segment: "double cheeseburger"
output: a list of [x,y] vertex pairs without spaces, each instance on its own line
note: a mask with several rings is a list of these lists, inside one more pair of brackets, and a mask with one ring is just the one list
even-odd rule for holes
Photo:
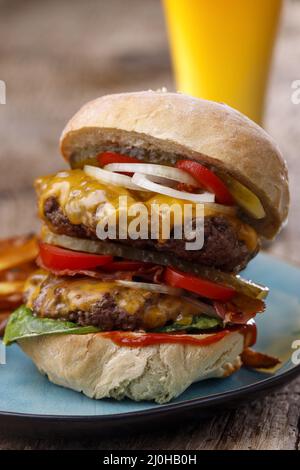
[[[61,136],[61,153],[72,169],[36,179],[36,186],[40,218],[43,222],[37,271],[28,279],[24,293],[25,305],[13,313],[6,329],[5,340],[7,344],[17,341],[38,367],[52,382],[82,392],[92,398],[112,397],[116,399],[151,400],[164,403],[179,395],[192,383],[210,377],[227,377],[242,365],[273,366],[276,360],[250,350],[256,339],[256,329],[253,318],[264,311],[267,288],[243,279],[238,274],[259,251],[261,238],[273,239],[287,218],[289,198],[287,167],[274,141],[255,123],[226,105],[194,98],[182,94],[162,92],[138,92],[105,96],[88,103],[69,121]],[[127,196],[126,217],[131,222],[130,208],[139,202],[149,209],[150,216],[142,219],[148,229],[153,205],[165,207],[156,214],[161,221],[172,204],[202,204],[204,220],[202,226],[204,241],[201,249],[187,249],[187,239],[175,237],[175,218],[171,219],[169,237],[130,237],[128,232],[99,238],[98,225],[108,226],[108,216],[114,208],[117,229],[124,211],[120,206],[120,196]],[[197,221],[192,211],[192,228]]]

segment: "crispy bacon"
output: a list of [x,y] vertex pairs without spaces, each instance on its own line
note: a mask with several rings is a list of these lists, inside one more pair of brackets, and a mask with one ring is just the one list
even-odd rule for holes
[[269,369],[273,368],[281,362],[278,358],[262,353],[253,350],[249,348],[245,348],[242,354],[241,355],[241,359],[244,365],[248,367],[255,368],[260,368]]
[[218,315],[223,319],[225,323],[245,324],[251,319],[255,317],[256,314],[265,311],[265,304],[263,300],[251,298],[242,294],[236,294],[233,299],[229,302],[223,303],[218,302],[214,302],[213,304]]
[[127,280],[131,281],[138,278],[144,281],[157,283],[161,281],[161,277],[163,269],[163,267],[157,265],[148,267],[142,267],[136,270],[130,271],[126,271],[104,272],[103,270],[97,269],[72,270],[68,269],[60,270],[50,269],[44,266],[42,261],[40,257],[38,257],[37,262],[38,266],[48,271],[57,276],[86,276],[94,278],[105,281],[120,280]]

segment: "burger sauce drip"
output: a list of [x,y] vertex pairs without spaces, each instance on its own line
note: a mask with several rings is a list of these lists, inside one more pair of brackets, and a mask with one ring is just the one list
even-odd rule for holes
[[203,338],[199,338],[189,334],[152,333],[139,334],[117,331],[106,332],[104,333],[98,333],[108,338],[119,346],[132,347],[144,347],[159,344],[181,344],[199,346],[208,346],[219,341],[233,331],[237,331],[244,336],[244,347],[252,346],[256,341],[256,326],[254,322],[237,327],[229,328],[213,334],[209,334]]

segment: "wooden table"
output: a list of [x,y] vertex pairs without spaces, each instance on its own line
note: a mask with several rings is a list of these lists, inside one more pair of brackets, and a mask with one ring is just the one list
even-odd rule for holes
[[[67,119],[86,101],[104,93],[130,90],[153,89],[163,86],[173,89],[166,36],[159,0],[148,0],[147,4],[138,0],[80,1],[54,0],[46,2],[0,1],[1,18],[0,37],[0,79],[7,82],[7,105],[0,105],[0,236],[6,236],[38,229],[32,181],[35,176],[63,168],[65,164],[58,156],[58,137]],[[92,439],[88,438],[55,440],[31,440],[27,438],[0,439],[0,449],[91,449],[299,449],[300,433],[300,378],[268,397],[196,423],[184,424],[179,423],[177,429],[143,434],[136,436],[111,439]],[[300,193],[300,106],[291,102],[291,82],[299,78],[300,48],[300,1],[287,1],[277,46],[267,105],[266,127],[276,139],[288,161],[291,176],[292,204],[289,223],[274,244],[266,247],[272,253],[291,262],[300,264],[300,230],[299,215]]]

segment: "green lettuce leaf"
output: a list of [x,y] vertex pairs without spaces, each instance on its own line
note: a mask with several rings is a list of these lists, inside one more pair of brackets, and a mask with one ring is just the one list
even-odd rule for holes
[[40,318],[33,315],[31,309],[24,306],[21,306],[11,315],[5,330],[5,334],[3,340],[4,344],[8,345],[18,340],[23,338],[54,334],[84,334],[97,332],[101,331],[97,328],[92,326],[87,326],[83,327],[71,322],[47,318]]
[[177,331],[185,331],[190,332],[200,330],[207,330],[215,328],[223,325],[222,320],[217,318],[210,317],[205,315],[198,316],[194,316],[189,324],[182,321],[173,322],[172,324],[162,327],[156,331],[169,333]]
[[[32,310],[22,305],[11,315],[5,330],[5,334],[3,340],[4,344],[8,345],[20,339],[45,335],[56,334],[85,334],[98,332],[102,330],[92,326],[87,326],[83,327],[71,322],[47,318],[40,318],[33,315]],[[189,324],[178,321],[156,330],[156,331],[170,333],[178,331],[182,331],[193,332],[199,330],[209,330],[217,327],[222,326],[222,321],[216,318],[209,317],[205,315],[193,317]]]

